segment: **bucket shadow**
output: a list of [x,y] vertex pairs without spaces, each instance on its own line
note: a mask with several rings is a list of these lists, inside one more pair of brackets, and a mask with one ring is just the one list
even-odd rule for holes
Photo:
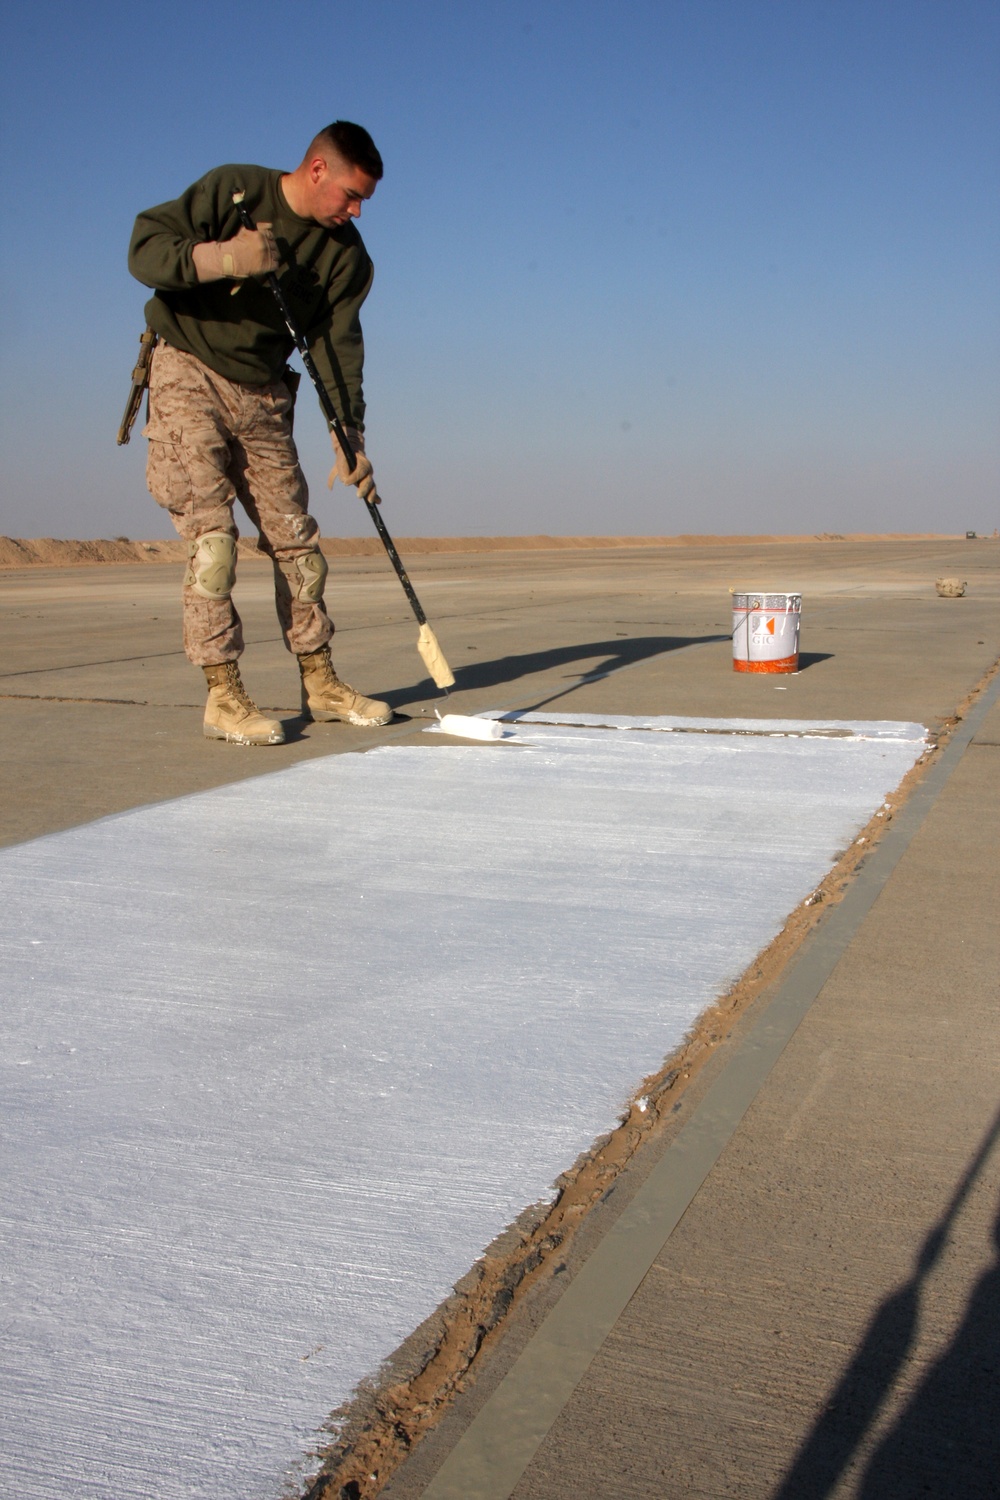
[[800,673],[805,670],[822,662],[833,659],[834,655],[833,653],[820,652],[816,653],[802,652],[799,656],[799,661],[798,670]]
[[[454,692],[495,687],[562,667],[571,668],[575,665],[596,658],[601,659],[584,671],[567,674],[574,677],[573,687],[603,678],[622,668],[690,646],[725,641],[728,636],[715,634],[701,637],[637,637],[587,642],[547,650],[513,654],[491,660],[453,666],[456,682]],[[425,677],[410,686],[385,692],[381,696],[395,708],[412,701],[425,699],[437,690],[429,677]]]
[[[1000,1425],[996,1418],[1000,1389],[997,1349],[1000,1342],[1000,1262],[996,1262],[977,1280],[959,1330],[874,1452],[856,1493],[860,1500],[914,1500],[923,1496],[959,1496],[966,1500],[994,1500],[1000,1468]],[[786,1476],[770,1500],[825,1500],[837,1487],[891,1393],[916,1340],[924,1284],[943,1253],[959,1213],[1000,1135],[999,1110],[940,1219],[929,1231],[917,1255],[910,1278],[883,1302],[872,1318],[856,1352]],[[993,1237],[1000,1247],[1000,1216]]]

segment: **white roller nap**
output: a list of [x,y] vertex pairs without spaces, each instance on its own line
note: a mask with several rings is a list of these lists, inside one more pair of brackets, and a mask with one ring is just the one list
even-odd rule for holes
[[919,725],[849,725],[843,738],[651,733],[620,719],[609,729],[518,724],[516,743],[458,746],[434,742],[320,760],[1,851],[4,1150],[0,1492],[32,1497],[273,1500],[311,1468],[306,1456],[324,1418],[440,1301],[488,1243],[605,1129],[697,1016],[771,938],[923,750]]

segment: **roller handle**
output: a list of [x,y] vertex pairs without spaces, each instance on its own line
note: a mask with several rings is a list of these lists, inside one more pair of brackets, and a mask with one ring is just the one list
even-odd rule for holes
[[[305,339],[297,327],[280,286],[276,272],[267,272],[263,279],[277,302],[282,318],[317,392],[323,411],[350,468],[354,469],[356,456],[330,397],[316,367]],[[244,194],[233,193],[233,202],[243,227],[251,231],[256,231],[256,227],[243,202]]]
[[[322,410],[350,469],[355,468],[356,456],[328,392],[315,364],[306,341],[296,324],[280,286],[276,273],[268,272],[263,279],[276,300],[284,322],[317,393]],[[365,500],[373,522],[417,620],[420,625],[427,625],[427,619],[377,506]],[[233,202],[242,226],[252,232],[257,229],[243,202],[244,192],[233,193]]]

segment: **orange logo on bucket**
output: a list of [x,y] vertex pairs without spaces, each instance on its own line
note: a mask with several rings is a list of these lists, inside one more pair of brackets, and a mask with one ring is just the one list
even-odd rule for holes
[[752,631],[754,635],[759,635],[766,632],[772,636],[775,634],[776,624],[775,617],[766,618],[761,616],[754,616],[752,623]]

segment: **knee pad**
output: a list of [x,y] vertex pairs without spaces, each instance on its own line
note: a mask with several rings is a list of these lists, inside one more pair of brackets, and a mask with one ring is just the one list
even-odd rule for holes
[[190,562],[184,580],[185,585],[192,587],[202,597],[219,600],[229,598],[235,581],[237,553],[235,537],[227,533],[208,533],[189,545]]
[[328,572],[328,563],[321,551],[315,550],[294,559],[292,563],[286,566],[293,597],[300,602],[317,603],[322,600],[325,582]]

